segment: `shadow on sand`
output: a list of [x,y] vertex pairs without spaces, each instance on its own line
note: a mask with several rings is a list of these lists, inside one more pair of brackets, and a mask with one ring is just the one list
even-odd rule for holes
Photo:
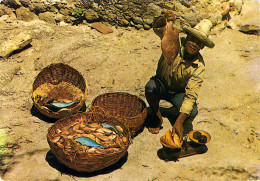
[[162,148],[157,151],[157,154],[159,158],[167,162],[168,161],[175,161],[173,162],[179,161],[180,158],[182,158],[199,154],[203,154],[207,152],[208,151],[208,147],[206,145],[202,144],[198,144],[191,141],[187,142],[186,142],[184,146],[182,148],[178,149],[173,149],[165,147]]
[[[50,118],[40,112],[35,106],[36,105],[33,105],[30,111],[31,111],[31,114],[36,117],[48,123],[53,123],[57,121],[59,119],[51,118]],[[81,112],[86,112],[87,108],[85,102],[84,104],[80,110],[78,111]]]
[[72,169],[61,163],[53,153],[51,150],[47,152],[46,156],[46,160],[49,164],[52,167],[56,169],[62,173],[63,174],[65,174],[80,177],[93,177],[98,175],[107,174],[112,172],[118,169],[120,169],[127,160],[128,158],[128,152],[117,162],[114,164],[101,170],[96,171],[92,172],[79,172]]

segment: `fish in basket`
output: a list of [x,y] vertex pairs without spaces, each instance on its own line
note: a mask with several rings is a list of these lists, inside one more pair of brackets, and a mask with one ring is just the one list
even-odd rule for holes
[[73,115],[67,116],[57,121],[48,131],[47,138],[49,144],[52,151],[59,161],[72,169],[82,172],[91,172],[105,168],[117,162],[126,152],[130,143],[130,132],[124,125],[114,118],[99,112],[90,111],[86,113],[77,113]]
[[145,102],[140,98],[138,96],[123,92],[115,92],[113,93],[107,93],[97,96],[92,102],[92,107],[94,106],[98,106],[102,108],[106,113],[114,117],[115,117],[127,127],[131,133],[132,136],[142,128],[147,115],[147,108]]
[[55,63],[57,64],[52,64],[44,68],[36,77],[33,83],[32,90],[32,99],[35,106],[41,113],[51,118],[56,118],[58,119],[65,116],[69,114],[73,114],[79,111],[85,103],[87,94],[87,85],[85,80],[81,74],[77,70],[73,68],[68,65],[61,63]]

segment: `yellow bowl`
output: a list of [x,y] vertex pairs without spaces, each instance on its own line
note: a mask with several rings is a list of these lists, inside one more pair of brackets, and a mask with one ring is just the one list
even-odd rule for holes
[[[201,144],[207,144],[211,139],[211,138],[210,134],[204,131],[200,130],[193,130],[189,132],[188,135],[189,139],[196,143]],[[193,136],[193,133],[197,131],[201,133],[201,135],[203,135],[207,137],[207,141],[205,143],[201,143],[197,140],[199,139],[195,139]]]
[[177,146],[175,143],[171,144],[167,141],[166,136],[162,136],[160,139],[160,142],[164,147],[172,149],[179,149],[182,147]]

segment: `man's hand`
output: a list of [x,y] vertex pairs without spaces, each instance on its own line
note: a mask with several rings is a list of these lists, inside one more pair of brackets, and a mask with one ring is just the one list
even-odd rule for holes
[[188,116],[188,115],[184,113],[180,113],[180,114],[176,120],[172,128],[172,135],[174,136],[175,133],[178,134],[178,135],[181,141],[183,138],[183,124],[185,120]]
[[175,15],[173,11],[169,10],[165,13],[164,17],[166,18],[166,21],[175,21]]
[[178,135],[181,141],[183,137],[183,124],[179,122],[175,122],[175,123],[172,128],[172,135],[176,134],[174,133],[178,134]]
[[174,22],[175,20],[175,15],[173,11],[170,10],[168,11],[163,15],[165,16],[160,17],[154,22],[153,27],[154,28],[160,28],[164,27],[167,23],[167,22],[171,21]]

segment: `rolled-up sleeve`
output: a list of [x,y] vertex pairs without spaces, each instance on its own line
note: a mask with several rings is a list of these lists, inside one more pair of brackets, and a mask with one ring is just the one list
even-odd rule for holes
[[188,82],[185,88],[185,94],[183,102],[180,109],[180,112],[190,115],[190,114],[192,111],[194,104],[196,101],[197,100],[199,91],[203,81],[204,71],[205,73],[205,68],[206,67],[202,66],[194,70],[193,74],[192,75],[188,81]]

